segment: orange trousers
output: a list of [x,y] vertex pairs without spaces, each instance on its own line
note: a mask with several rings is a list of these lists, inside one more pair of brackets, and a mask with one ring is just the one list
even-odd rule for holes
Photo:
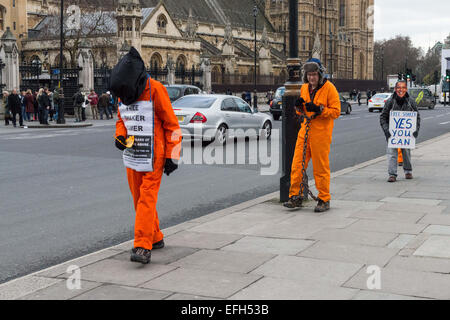
[[398,163],[403,163],[403,157],[401,149],[398,149]]
[[158,214],[156,208],[157,201],[163,170],[165,158],[161,157],[159,159],[155,157],[153,172],[138,172],[131,169],[127,168],[127,174],[130,190],[133,197],[136,214],[135,222],[134,241],[134,246],[135,248],[139,247],[151,250],[153,244],[162,240],[164,236],[159,227]]
[[[317,135],[313,134],[308,138],[305,161],[305,169],[307,169],[309,161],[312,159],[313,169],[313,173],[316,187],[319,192],[318,196],[322,201],[327,202],[331,200],[330,189],[330,171],[329,156],[331,144],[331,137],[327,137],[324,135]],[[300,185],[303,179],[302,170],[302,166],[304,142],[304,136],[299,134],[292,163],[291,176],[290,197],[299,195],[300,191]]]

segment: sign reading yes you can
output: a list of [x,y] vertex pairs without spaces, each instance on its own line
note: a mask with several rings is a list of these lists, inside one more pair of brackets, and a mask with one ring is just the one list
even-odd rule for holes
[[389,129],[391,136],[388,141],[388,148],[415,149],[415,144],[416,140],[412,134],[416,131],[417,123],[417,112],[403,111],[390,111],[390,120]]

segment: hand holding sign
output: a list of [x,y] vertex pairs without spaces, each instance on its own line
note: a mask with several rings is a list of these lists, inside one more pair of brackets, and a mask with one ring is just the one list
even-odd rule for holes
[[389,130],[390,136],[388,139],[388,148],[415,149],[415,145],[417,122],[417,112],[403,111],[391,111],[390,115],[390,119]]

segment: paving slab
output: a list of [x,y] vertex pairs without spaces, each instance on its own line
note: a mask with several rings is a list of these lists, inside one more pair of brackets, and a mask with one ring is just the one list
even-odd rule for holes
[[165,243],[168,245],[175,246],[196,248],[207,249],[218,249],[228,245],[235,242],[243,237],[242,235],[224,234],[208,233],[202,232],[182,231],[170,236],[166,238]]
[[397,236],[399,235],[395,233],[363,231],[355,231],[344,229],[325,229],[314,234],[310,236],[310,239],[317,240],[340,243],[344,243],[362,245],[384,247],[394,240]]
[[309,239],[314,234],[326,228],[345,228],[358,220],[336,216],[330,211],[324,215],[315,215],[310,216],[302,215],[295,216],[277,223],[254,226],[243,231],[244,234],[255,236],[281,238],[304,239]]
[[430,225],[422,232],[426,233],[442,235],[450,235],[450,226],[446,225],[445,226],[441,225]]
[[411,213],[434,214],[440,214],[446,207],[441,205],[440,206],[430,205],[423,205],[415,203],[401,203],[389,202],[385,202],[380,205],[377,209],[384,211],[397,211]]
[[34,276],[26,276],[0,285],[0,300],[13,300],[22,297],[53,285],[64,281],[65,280]]
[[429,237],[414,253],[414,257],[415,256],[435,257],[440,258],[450,258],[450,236],[433,236],[435,235]]
[[[380,273],[381,279],[381,288],[379,292],[389,293],[417,297],[437,299],[450,299],[450,276],[436,273],[411,271],[402,269],[382,268]],[[357,288],[367,290],[367,281],[371,275],[366,273],[366,270],[362,270],[345,284],[344,287],[351,288]]]
[[412,239],[405,247],[405,249],[411,249],[415,250],[418,248],[427,240],[432,236],[432,234],[424,233],[420,233],[422,234],[415,235]]
[[281,239],[273,238],[255,237],[251,236],[247,236],[234,243],[223,248],[221,250],[230,251],[235,251],[253,253],[261,253],[277,255],[295,255],[314,244],[314,241],[310,240]]
[[388,248],[397,249],[402,249],[406,247],[415,237],[414,235],[402,234],[401,234],[396,238],[387,246]]
[[282,279],[286,279],[300,283],[306,283],[319,285],[340,286],[360,270],[363,264],[339,262],[328,260],[322,260],[302,257],[286,256],[277,256],[277,257],[269,261],[251,272],[251,274],[259,275]]
[[265,215],[258,213],[247,213],[237,212],[200,225],[191,229],[191,231],[198,232],[214,233],[237,234],[242,234],[243,231],[256,225],[261,225],[272,224],[289,218],[293,215],[289,212],[281,212],[276,215],[272,214]]
[[410,256],[406,257],[402,256],[397,256],[390,260],[386,268],[402,269],[419,271],[430,272],[443,273],[450,274],[450,260],[448,259],[418,256]]
[[204,270],[213,270],[227,272],[247,273],[261,265],[275,256],[272,254],[265,254],[249,253],[229,251],[219,250],[201,250],[195,253],[177,261],[170,265],[173,266],[187,268],[192,268]]
[[65,280],[62,281],[57,283],[44,289],[36,291],[28,295],[22,297],[18,300],[68,300],[86,292],[95,288],[103,284],[89,281],[81,281],[79,289],[69,289]]
[[428,300],[430,299],[401,295],[393,294],[375,291],[361,290],[353,297],[353,300]]
[[419,224],[403,222],[395,221],[366,220],[365,219],[355,222],[345,230],[358,231],[366,231],[394,233],[411,234],[418,234],[422,232],[428,226],[425,224]]
[[319,241],[309,248],[297,255],[299,256],[320,259],[353,263],[369,265],[377,265],[381,267],[386,265],[399,251],[398,249],[383,248],[339,243]]
[[[163,265],[169,264],[178,260],[194,253],[198,251],[199,249],[190,248],[186,247],[170,246],[166,246],[162,249],[152,250],[151,264],[165,264]],[[128,252],[124,252],[116,256],[112,257],[112,259],[116,259],[124,261],[130,261],[130,250],[126,251]]]
[[261,278],[259,275],[245,274],[230,272],[224,272],[209,270],[205,270],[180,268],[161,276],[140,286],[146,288],[165,291],[169,291],[178,293],[218,298],[227,298],[241,290]]
[[71,300],[161,300],[171,295],[171,292],[166,292],[147,289],[114,285],[107,284],[93,289],[76,297]]
[[74,266],[83,267],[88,265],[119,254],[116,250],[106,249],[107,250],[102,250],[67,262],[44,270],[36,274],[37,276],[48,277],[57,277],[67,273],[67,267]]
[[265,277],[258,281],[229,298],[231,300],[349,300],[359,291],[354,289],[342,288],[336,286],[297,282],[287,279],[282,279],[269,277]]
[[360,210],[352,214],[348,217],[352,218],[365,219],[378,220],[391,221],[404,222],[415,223],[417,222],[426,215],[423,213],[409,212],[393,211],[389,211],[379,209],[375,210]]
[[443,201],[439,200],[435,200],[419,198],[407,198],[401,197],[403,198],[395,197],[387,197],[380,200],[382,202],[391,203],[404,204],[408,204],[412,205],[414,204],[430,206],[439,206],[439,204]]
[[419,192],[412,192],[414,191],[404,193],[401,197],[410,198],[431,199],[440,200],[450,200],[450,192],[430,192],[427,190],[423,190]]
[[86,280],[96,282],[122,285],[129,286],[136,286],[177,268],[176,267],[167,265],[157,264],[149,264],[145,265],[129,261],[124,261],[116,259],[107,259],[81,268],[81,281]]

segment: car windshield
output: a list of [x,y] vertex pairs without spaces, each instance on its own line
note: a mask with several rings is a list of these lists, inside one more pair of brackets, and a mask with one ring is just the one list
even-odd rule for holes
[[195,108],[206,109],[211,107],[213,103],[218,99],[214,97],[187,96],[185,96],[180,99],[179,99],[172,104],[173,108],[184,108],[182,109],[191,108]]
[[386,99],[390,98],[391,94],[377,94],[372,98],[377,99]]
[[275,98],[277,99],[281,99],[283,96],[285,92],[285,88],[283,86],[282,88],[278,88],[275,94]]
[[171,87],[167,87],[167,92],[168,90],[169,97],[171,101],[175,100],[181,96],[181,88]]

